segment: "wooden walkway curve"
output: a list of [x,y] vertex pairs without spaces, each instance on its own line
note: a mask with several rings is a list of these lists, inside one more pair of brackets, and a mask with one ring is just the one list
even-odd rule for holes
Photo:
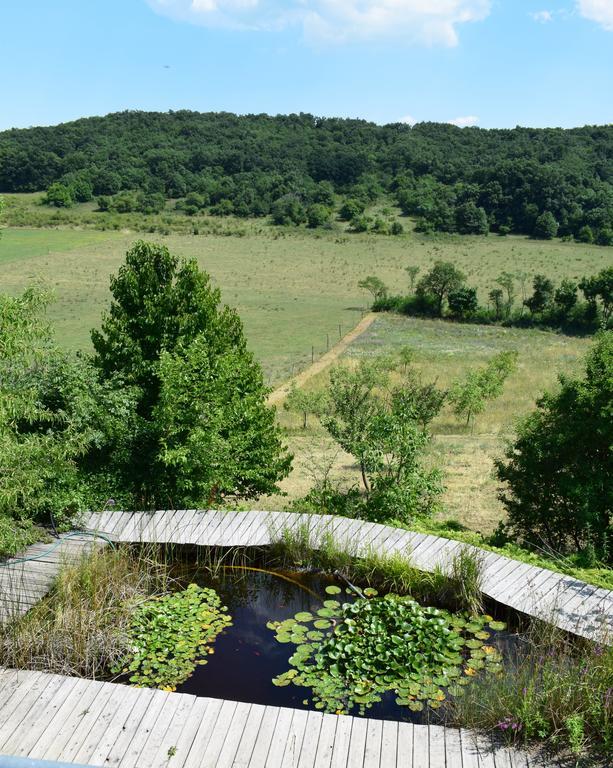
[[[114,540],[125,542],[153,542],[231,547],[236,546],[266,546],[283,532],[308,527],[315,545],[322,536],[329,535],[339,544],[345,545],[358,555],[372,549],[384,552],[400,552],[406,554],[417,568],[431,572],[436,566],[447,567],[454,555],[466,544],[436,536],[416,533],[403,529],[335,516],[255,511],[244,512],[188,510],[169,510],[150,513],[108,512],[92,515],[87,522],[88,528],[104,532]],[[495,600],[527,615],[549,621],[562,629],[586,638],[604,643],[613,643],[613,592],[593,586],[569,576],[520,562],[495,553],[468,547],[483,557],[483,592]]]
[[[540,756],[494,745],[491,740],[460,729],[411,724],[213,699],[30,671],[0,670],[0,754],[116,768],[531,768],[557,765]],[[227,547],[267,545],[287,531],[307,530],[314,546],[327,535],[357,554],[372,550],[404,552],[421,569],[445,568],[463,543],[342,517],[254,511],[244,512],[184,510],[169,510],[150,513],[107,512],[91,515],[85,525],[117,542],[152,542]],[[612,635],[613,593],[556,573],[483,551],[484,591],[493,598],[523,612],[550,620],[566,630],[607,643]],[[0,568],[0,620],[24,612],[46,593],[63,559],[78,556],[93,544],[91,538],[77,535],[54,545],[42,544],[28,549],[26,563],[15,557]]]
[[386,721],[214,699],[35,672],[0,670],[0,754],[89,765],[122,768],[528,768],[548,766],[546,761],[509,748],[495,747],[491,741],[460,729]]

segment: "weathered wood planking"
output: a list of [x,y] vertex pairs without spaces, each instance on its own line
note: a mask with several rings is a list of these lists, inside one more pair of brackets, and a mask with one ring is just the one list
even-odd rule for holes
[[533,765],[529,756],[519,751],[506,749],[475,738],[467,731],[297,710],[205,698],[26,671],[0,670],[0,754],[97,766],[113,766],[121,768],[316,768],[466,768]]
[[0,563],[0,624],[26,613],[48,593],[62,563],[76,560],[91,549],[95,545],[106,545],[103,540],[84,535],[71,535],[70,538],[62,537],[49,543],[35,544],[16,557],[8,559]]
[[448,568],[454,556],[465,546],[483,559],[483,591],[490,597],[516,610],[548,621],[565,630],[596,641],[610,643],[613,636],[613,592],[597,588],[573,578],[444,538],[362,521],[351,520],[337,516],[255,511],[246,512],[181,510],[173,511],[166,510],[152,513],[134,513],[126,518],[125,513],[114,512],[91,516],[87,523],[89,529],[103,531],[118,541],[179,543],[226,547],[237,546],[266,546],[285,531],[308,530],[314,546],[328,536],[357,554],[373,551],[406,553],[417,568],[430,571],[437,567]]

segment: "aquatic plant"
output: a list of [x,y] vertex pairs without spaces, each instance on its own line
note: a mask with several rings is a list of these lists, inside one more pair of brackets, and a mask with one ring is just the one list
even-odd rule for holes
[[190,584],[185,590],[146,601],[137,608],[128,631],[131,654],[112,670],[115,674],[130,674],[129,681],[139,687],[156,687],[165,690],[173,690],[190,676],[198,664],[206,664],[206,655],[213,653],[212,644],[220,632],[232,623],[226,608],[214,590]]
[[[397,704],[419,712],[426,705],[437,709],[449,694],[462,696],[464,688],[481,669],[492,674],[501,670],[501,656],[493,646],[485,644],[491,636],[486,627],[501,626],[489,616],[451,614],[432,607],[423,607],[411,598],[390,594],[378,598],[376,590],[367,587],[363,597],[342,604],[337,600],[326,600],[316,613],[301,612],[292,619],[267,624],[275,632],[278,643],[294,643],[297,647],[289,662],[292,668],[274,679],[273,684],[280,686],[293,684],[310,688],[315,708],[331,712],[347,712],[357,705],[361,714],[389,691],[395,691]],[[331,594],[338,594],[340,588],[331,586],[326,589]]]

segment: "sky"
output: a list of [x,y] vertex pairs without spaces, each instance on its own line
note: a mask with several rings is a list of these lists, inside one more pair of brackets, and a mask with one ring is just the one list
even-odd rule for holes
[[572,126],[613,123],[613,0],[289,0],[0,0],[0,129],[54,124],[82,117],[130,109],[220,111],[269,114],[307,112],[320,116],[359,117],[379,123],[434,121],[485,127],[543,126]]

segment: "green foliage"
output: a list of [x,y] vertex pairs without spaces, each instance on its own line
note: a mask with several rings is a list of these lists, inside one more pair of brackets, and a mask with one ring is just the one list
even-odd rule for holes
[[543,624],[534,626],[523,640],[523,651],[516,663],[505,665],[496,677],[479,677],[466,689],[464,697],[451,701],[450,715],[456,725],[498,731],[509,743],[541,741],[564,752],[569,746],[576,758],[588,752],[610,754],[613,747],[613,648],[591,644],[575,647],[567,637]]
[[[310,615],[297,614],[293,619],[268,624],[280,643],[294,643],[298,647],[290,659],[292,669],[272,680],[278,686],[293,684],[310,688],[315,707],[330,712],[347,712],[357,705],[361,714],[390,690],[396,692],[398,704],[418,712],[426,705],[436,710],[446,698],[445,689],[460,697],[465,686],[482,669],[496,671],[500,668],[500,654],[491,646],[483,644],[490,634],[484,630],[489,617],[452,615],[435,608],[423,608],[411,598],[389,594],[379,599],[375,589],[365,589],[364,596],[342,605],[336,600],[327,600],[317,614],[326,620],[320,621]],[[319,628],[317,635],[310,630],[311,623]]]
[[160,560],[158,551],[152,547],[137,554],[127,547],[95,547],[81,558],[61,563],[50,594],[29,610],[27,614],[10,622],[0,624],[0,665],[17,669],[32,669],[70,676],[97,679],[108,678],[111,668],[129,653],[128,632],[135,610],[150,596],[165,592],[171,584],[169,569]]
[[69,187],[59,182],[54,182],[48,189],[44,201],[46,205],[57,207],[69,207],[73,205],[74,201]]
[[4,515],[0,515],[0,558],[9,557],[16,554],[32,544],[48,538],[45,530],[37,526],[30,520],[16,520],[10,517]]
[[330,219],[331,213],[329,208],[320,203],[316,203],[308,207],[306,214],[307,223],[310,228],[315,228],[324,226]]
[[602,164],[611,140],[611,127],[605,126],[568,130],[530,129],[463,131],[451,125],[425,123],[411,128],[397,124],[380,126],[360,120],[324,119],[307,114],[270,116],[178,111],[167,113],[120,113],[43,128],[0,132],[0,191],[27,192],[46,189],[55,182],[71,188],[77,178],[92,186],[95,195],[114,195],[125,189],[177,199],[193,192],[207,196],[212,212],[219,215],[267,216],[274,202],[288,195],[295,196],[303,208],[319,203],[332,207],[336,193],[345,196],[340,217],[351,222],[363,213],[364,206],[394,196],[404,213],[418,218],[421,231],[486,232],[490,222],[494,231],[582,237],[590,230],[597,243],[606,243],[613,228],[610,177]]
[[451,291],[448,296],[449,311],[454,316],[463,319],[471,316],[477,310],[478,306],[477,293],[475,288],[464,286]]
[[548,392],[537,403],[537,409],[520,424],[516,439],[508,448],[505,461],[497,462],[498,478],[507,484],[500,496],[508,511],[511,529],[526,540],[546,545],[558,551],[579,551],[591,543],[601,558],[611,563],[611,511],[613,507],[613,496],[609,478],[611,474],[611,446],[613,442],[613,330],[601,333],[587,357],[583,378],[560,377],[560,391],[554,394]]
[[536,238],[549,240],[554,238],[558,234],[559,224],[551,211],[546,211],[538,216],[535,222],[534,231],[534,235]]
[[599,306],[605,328],[609,320],[613,315],[613,267],[607,267],[597,274],[588,278],[583,278],[579,285],[587,300],[595,309]]
[[[0,514],[48,523],[51,513],[59,526],[67,526],[76,515],[92,504],[101,504],[87,466],[91,452],[103,452],[110,435],[115,433],[118,444],[126,423],[126,404],[132,398],[130,389],[114,393],[99,385],[88,363],[80,358],[73,358],[57,349],[42,314],[49,302],[49,296],[31,288],[16,298],[0,296]],[[109,492],[108,488],[100,490],[103,499],[108,498]]]
[[485,410],[487,402],[500,396],[504,383],[510,374],[515,370],[517,362],[517,353],[513,351],[506,351],[494,356],[484,367],[469,372],[464,380],[456,380],[449,391],[448,398],[455,414],[459,417],[466,417],[466,424],[474,423],[474,418]]
[[135,610],[127,635],[130,652],[112,671],[118,673],[130,674],[129,681],[139,687],[154,687],[172,691],[192,674],[197,664],[206,664],[206,655],[213,652],[211,645],[222,631],[231,624],[231,619],[214,590],[190,584],[185,590],[146,601]]
[[551,304],[554,298],[554,286],[552,280],[541,274],[537,274],[533,280],[533,294],[524,303],[533,314],[540,313],[547,309]]
[[311,414],[317,416],[321,416],[325,411],[327,404],[327,397],[325,391],[317,390],[307,390],[299,388],[292,381],[287,396],[283,404],[284,410],[302,413],[302,428],[306,429],[308,425],[308,416]]
[[304,206],[299,197],[293,194],[288,194],[273,202],[271,213],[273,223],[279,225],[299,225],[303,223],[307,220],[307,215]]
[[442,316],[444,303],[451,292],[456,291],[463,286],[465,279],[465,275],[451,263],[438,260],[434,264],[430,271],[420,279],[417,285],[417,294],[430,295],[436,299],[438,316]]
[[415,404],[420,394],[417,389],[399,387],[390,391],[385,391],[389,380],[388,368],[394,365],[394,361],[380,360],[374,363],[361,362],[353,371],[343,366],[331,370],[329,392],[329,413],[322,417],[322,424],[343,449],[355,457],[359,465],[366,497],[364,509],[358,514],[374,521],[382,521],[396,517],[408,521],[417,516],[428,516],[434,513],[441,490],[439,471],[425,469],[422,465],[422,455],[429,441],[429,435],[419,421],[424,418],[424,410],[419,411]]
[[386,297],[388,290],[384,282],[376,276],[370,275],[358,282],[358,287],[368,291],[373,297],[374,301]]
[[138,392],[129,443],[124,446],[119,471],[123,489],[133,503],[151,508],[157,505],[193,506],[218,502],[230,493],[243,498],[275,490],[275,483],[289,472],[290,458],[283,450],[273,411],[265,406],[265,390],[260,368],[247,348],[240,319],[234,310],[220,306],[220,291],[211,287],[209,276],[199,270],[195,261],[179,261],[164,247],[138,241],[127,254],[125,263],[111,280],[113,300],[100,330],[91,332],[95,353],[94,362],[102,381],[116,390],[128,385]]

